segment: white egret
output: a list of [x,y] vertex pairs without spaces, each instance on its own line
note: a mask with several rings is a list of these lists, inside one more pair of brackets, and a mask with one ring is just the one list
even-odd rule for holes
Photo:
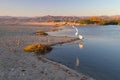
[[78,32],[78,29],[75,27],[76,32]]
[[78,30],[75,26],[71,26],[76,30],[75,36],[78,36],[81,41],[83,38],[83,36],[82,35],[78,35]]
[[83,38],[83,37],[84,36],[80,35],[78,36],[81,41]]
[[78,36],[78,32],[77,33],[76,31],[75,36]]
[[78,36],[78,30],[75,26],[71,26],[75,29],[76,33],[75,31],[75,36]]
[[75,35],[78,36],[78,29],[75,27],[76,32]]

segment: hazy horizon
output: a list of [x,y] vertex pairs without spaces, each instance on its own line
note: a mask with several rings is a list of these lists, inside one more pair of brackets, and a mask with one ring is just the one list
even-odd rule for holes
[[120,9],[119,11],[120,4],[119,6],[120,1],[118,0],[26,0],[22,1],[18,0],[11,0],[13,1],[7,0],[0,0],[0,16],[12,16],[29,17],[46,16],[46,15],[59,16],[107,16],[120,15]]
[[97,15],[85,16],[76,16],[70,15],[72,16],[68,15],[70,16],[66,15],[48,15],[36,16],[17,16],[5,15],[0,15],[0,17],[29,17],[27,18],[32,17],[30,18],[34,17],[32,18],[36,17],[40,17],[49,16],[59,16],[63,17],[61,16],[72,17],[91,17],[96,16],[100,17],[104,16],[111,17],[116,16],[120,16],[120,15]]

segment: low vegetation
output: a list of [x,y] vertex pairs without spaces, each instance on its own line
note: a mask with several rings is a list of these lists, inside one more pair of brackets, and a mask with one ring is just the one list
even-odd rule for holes
[[43,54],[50,52],[52,49],[52,47],[48,45],[39,43],[37,44],[35,44],[29,45],[25,47],[24,46],[24,51],[29,52],[33,52]]
[[82,24],[87,25],[91,24],[96,25],[119,25],[120,24],[120,20],[116,18],[106,18],[94,16],[92,17],[90,17],[82,19],[77,20],[76,23],[78,23],[82,25]]
[[38,35],[47,35],[49,34],[41,30],[39,30],[35,33]]
[[89,24],[102,25],[119,25],[120,21],[112,20],[99,20],[101,21],[97,20],[93,20],[85,19],[86,20],[81,20],[76,23],[85,24],[87,24],[85,25]]
[[[78,25],[76,26],[83,25],[120,25],[120,15],[116,16],[83,16],[79,17],[75,16],[52,16],[48,15],[48,16],[37,17],[33,17],[32,19],[32,17],[26,18],[21,19],[21,17],[10,17],[12,16],[5,17],[7,16],[0,17],[0,25],[13,25],[11,26],[16,25],[51,25],[57,27],[61,26]],[[39,33],[39,31],[35,34],[42,35],[47,35],[45,34],[41,34],[41,30]]]

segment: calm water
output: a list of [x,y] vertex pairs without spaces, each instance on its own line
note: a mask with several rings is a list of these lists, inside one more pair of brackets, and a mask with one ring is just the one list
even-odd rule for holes
[[[52,52],[44,56],[49,59],[63,64],[66,65],[71,68],[77,71],[90,76],[96,79],[97,80],[120,80],[120,26],[101,26],[95,27],[89,26],[87,27],[77,27],[79,30],[79,34],[82,34],[84,37],[83,41],[77,41],[71,44],[65,44],[61,46],[54,46],[54,48]],[[74,37],[75,30],[71,27],[65,27],[64,29],[57,32],[53,32],[48,34],[54,35],[65,36],[69,36]]]

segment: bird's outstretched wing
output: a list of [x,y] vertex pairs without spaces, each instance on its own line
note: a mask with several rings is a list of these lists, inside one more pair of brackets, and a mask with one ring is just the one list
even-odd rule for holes
[[76,32],[78,32],[78,29],[75,27]]

